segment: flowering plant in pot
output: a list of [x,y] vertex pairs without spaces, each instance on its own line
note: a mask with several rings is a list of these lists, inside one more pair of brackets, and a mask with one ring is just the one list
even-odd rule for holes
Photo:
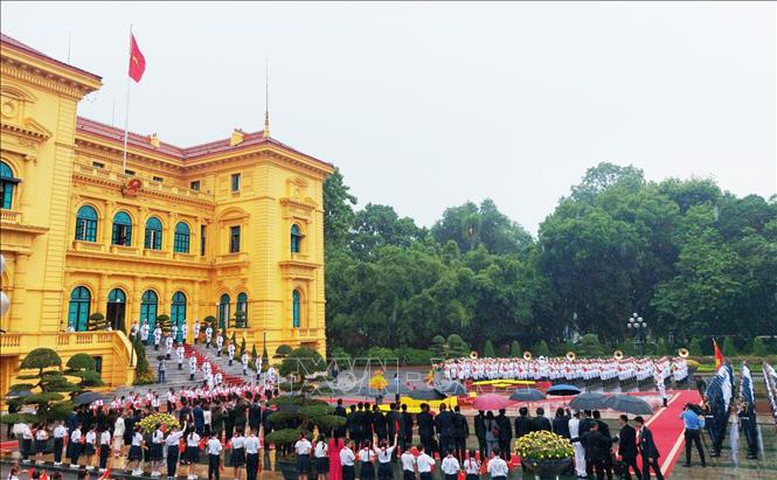
[[535,431],[516,440],[514,446],[514,450],[528,470],[542,477],[547,476],[557,476],[570,468],[574,454],[574,450],[570,440],[566,438],[549,431]]

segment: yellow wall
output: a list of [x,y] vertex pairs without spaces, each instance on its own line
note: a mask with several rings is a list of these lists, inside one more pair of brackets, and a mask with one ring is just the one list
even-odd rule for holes
[[[261,351],[264,331],[271,355],[279,344],[309,345],[325,353],[323,254],[323,183],[332,166],[287,147],[263,134],[232,133],[233,145],[204,153],[161,144],[151,137],[131,136],[127,166],[134,176],[123,174],[121,131],[76,117],[76,105],[83,95],[100,87],[100,78],[4,41],[2,45],[2,159],[22,182],[15,186],[11,209],[2,209],[0,247],[8,263],[1,285],[13,302],[10,311],[0,319],[0,327],[9,333],[0,335],[0,391],[5,391],[14,374],[8,372],[29,349],[44,345],[59,350],[64,360],[80,350],[103,357],[104,379],[112,385],[125,384],[130,367],[123,333],[72,334],[73,340],[66,339],[69,298],[74,287],[85,286],[91,294],[90,313],[107,313],[108,293],[118,287],[126,294],[125,328],[140,319],[142,293],[152,289],[160,299],[156,314],[171,314],[171,296],[179,290],[186,295],[188,324],[209,315],[217,316],[217,304],[222,294],[230,294],[233,318],[239,292],[248,294],[248,328],[235,330]],[[83,204],[94,207],[99,217],[95,242],[75,240],[76,213]],[[112,219],[118,211],[128,212],[134,225],[130,247],[111,245]],[[145,222],[153,214],[164,224],[161,250],[144,249]],[[173,253],[174,228],[182,220],[190,226],[190,253]],[[301,291],[301,326],[292,327],[292,290]],[[300,253],[290,253],[290,228],[298,224],[304,235]],[[240,253],[229,253],[229,230],[238,224],[241,228]],[[123,188],[135,177],[143,183],[137,196],[127,195]],[[230,175],[241,173],[241,191],[231,192]],[[206,253],[200,256],[200,225],[206,225]],[[201,181],[200,192],[190,189],[191,181]]]

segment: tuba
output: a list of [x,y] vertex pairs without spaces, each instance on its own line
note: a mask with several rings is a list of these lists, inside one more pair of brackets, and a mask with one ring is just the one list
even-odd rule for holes
[[532,355],[530,351],[525,351],[523,354],[523,359],[527,361],[529,361],[533,359]]
[[566,353],[566,359],[570,361],[574,361],[576,358],[576,354],[572,351],[570,351]]
[[478,358],[478,354],[477,351],[472,350],[469,356],[469,358],[474,360]]
[[616,350],[614,353],[613,357],[617,360],[622,360],[624,357],[624,355],[622,351],[620,350]]
[[684,348],[680,348],[678,351],[678,353],[679,357],[684,358],[682,359],[688,358],[690,353],[688,349]]

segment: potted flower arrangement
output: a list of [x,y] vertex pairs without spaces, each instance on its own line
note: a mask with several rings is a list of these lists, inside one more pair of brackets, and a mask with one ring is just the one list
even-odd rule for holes
[[167,430],[174,427],[180,427],[179,421],[172,415],[165,413],[156,413],[143,418],[138,424],[145,435],[153,432],[157,425],[162,425],[163,429]]
[[522,437],[515,442],[514,447],[515,454],[519,456],[523,465],[530,471],[540,477],[557,477],[571,467],[574,455],[574,450],[570,440],[566,438],[549,431],[536,431]]
[[265,442],[274,444],[277,454],[277,467],[282,473],[285,480],[296,480],[298,476],[296,469],[296,455],[293,448],[294,443],[298,440],[301,432],[305,432],[308,438],[312,441],[312,433],[315,427],[324,432],[330,432],[333,428],[345,425],[345,419],[334,414],[334,408],[325,402],[304,396],[282,396],[268,402],[278,408],[274,413],[270,414],[267,420],[273,426],[273,431],[267,435]]

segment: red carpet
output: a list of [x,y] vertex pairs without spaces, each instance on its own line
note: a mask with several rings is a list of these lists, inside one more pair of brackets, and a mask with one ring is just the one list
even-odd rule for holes
[[688,403],[698,403],[702,400],[697,390],[684,390],[674,392],[668,403],[668,407],[662,408],[654,415],[647,420],[646,424],[651,429],[654,440],[661,455],[659,461],[662,472],[668,479],[677,461],[684,455],[683,422],[679,417],[683,410],[684,405]]
[[[215,362],[211,362],[211,370],[214,376],[218,372],[222,372],[223,382],[228,386],[244,384],[245,379],[231,375],[221,370]],[[197,363],[198,369],[200,369],[206,357],[202,354],[190,344],[184,344],[185,356],[188,359],[191,354],[193,353],[197,359]]]

